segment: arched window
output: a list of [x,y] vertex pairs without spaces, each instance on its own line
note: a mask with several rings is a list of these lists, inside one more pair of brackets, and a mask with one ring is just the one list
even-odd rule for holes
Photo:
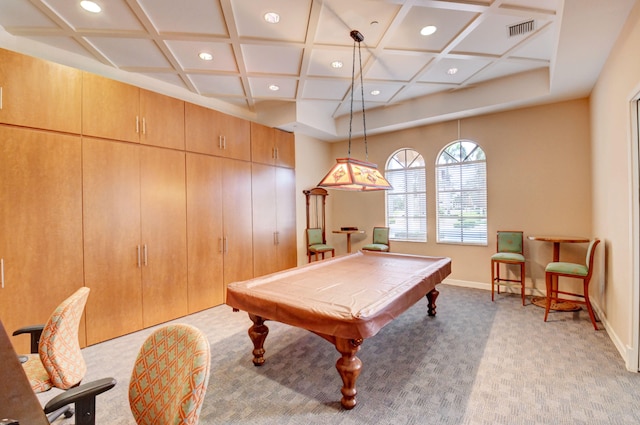
[[487,245],[487,201],[486,178],[486,159],[484,151],[474,142],[470,140],[457,140],[444,148],[436,159],[437,208],[437,243],[456,243],[482,245]]
[[386,222],[390,230],[390,239],[397,240],[426,242],[426,178],[425,163],[422,155],[412,149],[401,149],[392,154],[386,163],[385,176],[394,189],[386,191]]

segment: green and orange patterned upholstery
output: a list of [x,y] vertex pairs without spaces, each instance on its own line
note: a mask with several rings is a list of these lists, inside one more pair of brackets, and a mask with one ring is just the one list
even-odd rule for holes
[[34,392],[38,393],[46,391],[53,387],[65,390],[78,385],[84,377],[86,372],[86,364],[81,352],[78,336],[79,325],[90,290],[89,288],[82,287],[59,305],[45,324],[38,345],[38,354],[30,354],[23,366]]
[[197,424],[208,384],[210,369],[210,345],[205,335],[195,327],[184,324],[173,324],[159,328],[147,338],[140,350],[134,365],[129,386],[129,401],[132,413],[138,424]]
[[364,250],[376,251],[387,252],[390,250],[389,233],[389,227],[373,227],[373,239],[371,244],[364,245],[361,249]]

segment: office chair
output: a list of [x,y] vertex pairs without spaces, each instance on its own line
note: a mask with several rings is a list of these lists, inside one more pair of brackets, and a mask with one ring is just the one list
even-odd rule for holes
[[142,345],[134,365],[129,386],[129,401],[132,413],[137,424],[197,424],[208,383],[210,371],[210,345],[205,335],[195,327],[184,324],[174,324],[162,327],[152,333]]
[[383,252],[387,252],[390,250],[389,231],[389,227],[373,227],[373,238],[371,244],[364,245],[361,249],[366,250]]
[[[86,287],[82,287],[60,304],[54,311],[45,324],[25,327],[16,330],[12,335],[31,334],[31,354],[27,355],[23,365],[24,370],[35,393],[45,392],[54,387],[67,391],[79,385],[86,372],[86,365],[80,349],[78,337],[79,325],[90,290]],[[94,389],[84,396],[91,396],[80,401],[75,405],[76,423],[82,424],[82,417],[91,415],[92,405],[95,410],[95,395],[112,387],[107,381],[102,381]],[[71,417],[75,411],[69,407],[71,403],[49,402],[44,409],[50,423],[63,414],[67,417]]]
[[[170,324],[157,329],[145,340],[137,355],[133,368],[128,392],[130,409],[137,424],[184,424],[193,425],[197,424],[206,392],[210,373],[210,345],[205,335],[195,327],[184,324]],[[89,399],[115,385],[114,378],[106,378],[98,381],[83,384],[56,397],[48,403],[55,407],[85,399]],[[95,425],[95,409],[83,418],[76,412],[76,425]],[[87,419],[79,423],[79,419]]]

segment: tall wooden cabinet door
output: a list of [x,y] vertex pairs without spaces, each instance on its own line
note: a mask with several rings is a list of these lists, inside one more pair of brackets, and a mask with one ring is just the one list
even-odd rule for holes
[[295,168],[295,138],[294,133],[291,133],[277,129],[274,129],[274,139],[276,150],[276,159],[275,164],[279,166],[290,168]]
[[[0,125],[0,233],[0,266],[2,270],[2,281],[0,287],[0,319],[9,333],[20,327],[45,322],[57,306],[83,284],[82,243],[82,200],[81,147],[79,137],[19,128]],[[12,337],[14,348],[19,352],[29,352],[29,338],[24,336]],[[80,342],[85,345],[85,330],[83,321],[80,330]]]
[[84,71],[83,76],[82,105],[83,109],[82,116],[82,135],[101,137],[116,140],[135,142],[139,142],[139,132],[142,124],[139,113],[139,88],[90,73]]
[[145,327],[150,326],[186,315],[188,311],[187,302],[187,260],[185,170],[185,153],[154,147],[140,146],[141,192],[141,232],[142,252],[143,322]]
[[188,286],[188,303],[189,313],[203,310],[224,303],[222,202],[223,204],[221,158],[187,152],[186,160],[187,186],[187,226]]
[[103,140],[83,138],[83,164],[85,285],[92,290],[86,306],[87,334],[88,343],[93,344],[142,329],[142,289],[141,284],[142,248],[140,240],[140,171],[139,146],[130,144]]
[[251,191],[251,163],[236,160],[224,159],[223,164],[223,214],[224,236],[223,246],[224,254],[224,279],[225,285],[232,282],[253,278],[252,218]]
[[185,150],[185,134],[184,101],[166,96],[146,90],[140,88],[140,142],[144,144],[177,149],[181,150]]
[[79,134],[81,129],[81,110],[82,72],[78,70],[43,60],[0,49],[0,122],[29,127],[33,127],[58,131]]
[[275,188],[276,194],[277,241],[278,261],[278,270],[283,270],[297,266],[297,242],[295,184],[295,173],[293,169],[287,168],[274,167],[276,174],[276,184]]
[[271,165],[275,164],[275,138],[274,129],[254,122],[251,122],[251,149],[252,161],[254,162]]
[[254,276],[261,276],[278,271],[277,250],[277,241],[276,202],[276,167],[260,164],[252,163],[252,198],[253,204],[252,208],[253,222],[253,246]]

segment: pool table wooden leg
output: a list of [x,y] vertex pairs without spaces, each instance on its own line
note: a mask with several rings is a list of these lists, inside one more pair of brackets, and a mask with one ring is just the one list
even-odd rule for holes
[[268,327],[264,323],[265,319],[259,316],[249,313],[249,317],[255,323],[249,328],[248,332],[249,336],[253,343],[254,347],[252,353],[254,357],[253,362],[254,366],[259,366],[263,365],[265,361],[264,356],[265,351],[263,346],[269,331]]
[[426,296],[428,300],[428,315],[431,316],[435,316],[436,314],[436,300],[439,294],[439,290],[438,292],[435,288],[425,295]]
[[362,339],[355,340],[353,339],[335,338],[335,346],[342,356],[336,363],[336,367],[343,381],[343,386],[341,390],[343,396],[341,400],[342,406],[346,409],[351,409],[355,407],[356,403],[356,396],[357,392],[355,384],[362,367],[362,361],[355,355],[359,350],[362,343]]

